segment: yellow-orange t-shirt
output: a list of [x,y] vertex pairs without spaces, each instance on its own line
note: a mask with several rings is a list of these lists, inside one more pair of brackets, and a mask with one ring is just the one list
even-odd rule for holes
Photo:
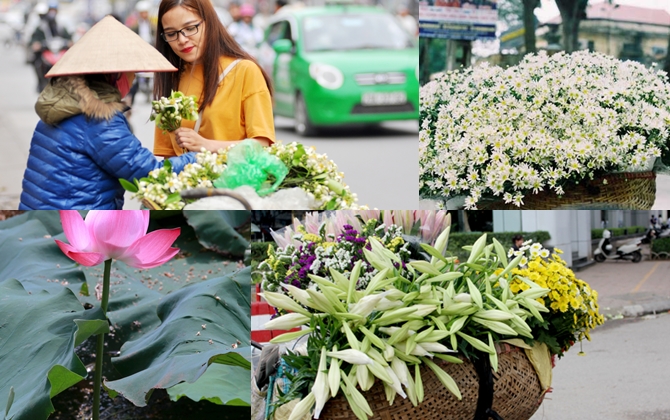
[[[242,60],[228,73],[220,84],[212,103],[203,110],[201,125],[198,134],[207,139],[230,141],[264,136],[274,142],[275,136],[272,107],[272,99],[260,68],[250,60]],[[203,79],[203,64],[187,65],[181,76],[179,90],[186,95],[194,95],[202,101]],[[160,129],[156,128],[154,140],[154,155],[168,157],[181,155],[185,152]],[[235,59],[231,57],[221,57],[220,61],[221,71],[227,68]],[[195,121],[182,120],[182,127],[195,128]]]

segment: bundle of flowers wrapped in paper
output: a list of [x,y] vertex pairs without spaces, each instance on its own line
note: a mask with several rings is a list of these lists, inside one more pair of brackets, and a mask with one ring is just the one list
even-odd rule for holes
[[444,198],[465,197],[464,208],[473,210],[482,200],[500,200],[520,206],[526,196],[547,190],[561,197],[572,185],[613,173],[650,171],[657,159],[667,152],[670,117],[670,85],[665,72],[636,63],[586,51],[569,54],[561,53],[549,56],[544,53],[527,55],[519,65],[505,69],[486,65],[445,73],[420,89],[420,195],[425,198]]
[[529,322],[535,339],[546,344],[552,353],[560,358],[575,342],[586,338],[590,340],[589,331],[604,322],[604,317],[599,314],[599,307],[597,303],[598,293],[585,282],[576,278],[574,273],[559,255],[563,252],[555,248],[551,254],[538,243],[525,245],[515,252],[510,252],[510,256],[517,255],[523,255],[520,265],[512,271],[512,275],[518,276],[510,282],[511,291],[516,294],[523,292],[529,288],[528,284],[519,279],[526,278],[551,291],[544,297],[537,300],[549,309],[549,315],[545,316],[543,321],[532,318]]
[[[344,182],[344,174],[338,171],[337,165],[324,154],[317,154],[314,147],[305,148],[302,144],[294,142],[285,145],[278,142],[265,150],[271,155],[277,157],[281,164],[286,166],[286,175],[278,186],[278,190],[300,189],[302,194],[308,197],[308,202],[315,207],[310,210],[329,209],[327,210],[358,208],[356,196]],[[135,194],[132,196],[140,201],[149,200],[154,209],[182,209],[187,203],[180,195],[181,191],[199,188],[210,188],[216,186],[227,177],[228,157],[235,147],[243,147],[242,143],[219,150],[219,154],[206,151],[196,154],[197,163],[188,164],[180,174],[174,174],[167,159],[164,166],[149,173],[148,177],[130,182],[123,180],[121,181],[125,189]],[[269,175],[270,183],[275,179]]]
[[[516,273],[524,255],[517,255],[510,262],[505,250],[497,240],[488,245],[486,235],[482,235],[469,249],[471,254],[465,262],[457,263],[455,257],[445,255],[449,232],[447,227],[437,238],[434,245],[421,244],[421,252],[416,253],[407,261],[406,249],[392,235],[385,237],[369,235],[362,241],[353,241],[362,252],[351,264],[315,264],[295,254],[287,255],[273,254],[266,262],[269,268],[291,264],[279,286],[284,290],[280,292],[273,281],[264,282],[267,289],[262,296],[283,314],[266,324],[266,328],[283,330],[302,327],[300,331],[283,334],[272,340],[276,344],[306,337],[306,351],[299,353],[288,352],[282,359],[295,373],[290,376],[291,386],[276,399],[274,409],[299,399],[288,420],[302,419],[308,412],[317,419],[329,400],[342,392],[355,416],[362,420],[374,415],[364,395],[377,380],[382,382],[390,405],[398,398],[408,398],[414,406],[419,406],[430,389],[424,391],[421,368],[430,369],[446,389],[460,400],[462,392],[452,377],[435,362],[439,360],[459,364],[471,357],[487,359],[492,369],[498,371],[496,344],[504,340],[522,338],[531,345],[538,339],[537,332],[532,326],[551,321],[552,312],[541,301],[553,290]],[[343,235],[348,243],[358,237],[348,226],[324,248],[332,248]],[[323,239],[302,234],[308,248],[323,246]],[[584,325],[568,325],[575,340],[589,328]],[[292,276],[291,270],[300,271],[307,267],[306,278]],[[398,231],[395,227],[389,226],[388,232]]]
[[152,101],[152,109],[150,117],[150,121],[155,121],[157,127],[165,131],[170,132],[177,130],[181,125],[182,120],[189,120],[194,121],[198,119],[198,111],[197,98],[194,96],[188,96],[178,91],[172,91],[170,97],[162,97],[156,101]]

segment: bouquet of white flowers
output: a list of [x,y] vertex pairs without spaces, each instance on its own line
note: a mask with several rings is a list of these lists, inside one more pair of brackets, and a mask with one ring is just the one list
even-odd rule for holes
[[152,101],[152,111],[149,119],[156,122],[157,127],[165,131],[170,132],[174,131],[180,127],[182,120],[190,120],[194,121],[198,119],[198,111],[197,98],[194,96],[187,96],[178,91],[172,91],[170,97],[163,97],[156,101]]
[[[302,144],[294,142],[285,145],[278,141],[266,150],[271,154],[278,157],[287,167],[289,172],[279,186],[280,190],[295,188],[301,188],[317,206],[311,210],[358,209],[357,197],[344,182],[344,174],[338,171],[337,165],[324,154],[317,154],[313,147],[305,148]],[[165,160],[164,167],[150,171],[148,177],[132,181],[120,180],[126,190],[135,194],[133,197],[142,201],[153,209],[181,209],[187,204],[180,195],[181,191],[199,188],[213,188],[215,180],[219,178],[226,168],[228,154],[235,145],[225,149],[221,149],[218,154],[207,151],[196,154],[196,163],[186,165],[180,174],[173,173],[169,160]]]
[[521,207],[525,196],[545,190],[561,196],[573,185],[612,173],[650,171],[656,161],[668,147],[670,115],[670,85],[665,72],[636,63],[586,51],[581,51],[569,55],[562,53],[551,56],[545,54],[529,55],[518,65],[504,69],[487,65],[447,73],[422,87],[420,91],[420,195],[425,198],[465,196],[465,209],[475,209],[481,199],[501,200]]

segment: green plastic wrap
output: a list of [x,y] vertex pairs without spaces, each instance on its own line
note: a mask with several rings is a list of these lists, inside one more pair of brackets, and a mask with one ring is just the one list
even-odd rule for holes
[[[260,197],[276,191],[288,173],[288,168],[279,158],[267,152],[260,143],[254,140],[248,139],[239,143],[228,152],[227,167],[218,179],[213,183],[216,188],[224,188],[233,189],[245,185],[252,186]],[[270,186],[269,184],[269,176],[273,176],[275,180]]]

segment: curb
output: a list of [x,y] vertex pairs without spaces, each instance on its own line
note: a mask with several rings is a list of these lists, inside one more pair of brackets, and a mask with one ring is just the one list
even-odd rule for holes
[[624,317],[637,317],[649,314],[653,314],[670,311],[670,299],[665,301],[659,301],[645,304],[629,305],[622,308],[621,312]]

